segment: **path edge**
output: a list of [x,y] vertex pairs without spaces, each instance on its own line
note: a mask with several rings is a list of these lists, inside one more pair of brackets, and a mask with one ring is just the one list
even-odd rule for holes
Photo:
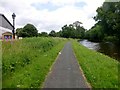
[[66,44],[66,42],[63,47],[59,52],[55,60],[51,66],[49,70],[49,71],[45,77],[45,79],[43,83],[41,84],[41,88],[44,88],[44,86],[48,76],[51,74],[52,70],[53,67],[57,60],[60,55],[60,54],[63,50]]
[[78,67],[79,65],[79,70],[80,70],[85,81],[89,88],[92,90],[92,88],[91,84],[90,84],[85,76],[85,75],[80,65],[79,64],[78,60],[75,53],[73,47],[73,43],[72,45],[72,50],[75,57],[77,61]]

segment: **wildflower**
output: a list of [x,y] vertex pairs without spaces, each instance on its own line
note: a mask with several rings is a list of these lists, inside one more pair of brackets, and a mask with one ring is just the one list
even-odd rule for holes
[[20,85],[17,85],[17,87],[20,87]]

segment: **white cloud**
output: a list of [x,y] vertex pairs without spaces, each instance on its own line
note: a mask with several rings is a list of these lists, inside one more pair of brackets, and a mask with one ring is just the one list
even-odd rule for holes
[[[104,1],[105,0],[18,0],[20,1],[14,0],[0,0],[0,13],[3,13],[12,23],[12,19],[11,14],[14,12],[16,15],[16,28],[23,27],[25,24],[30,23],[34,24],[37,28],[39,31],[39,32],[43,31],[48,32],[51,30],[60,30],[60,29],[63,25],[73,23],[74,21],[78,21],[78,20],[82,22],[84,27],[87,29],[90,29],[95,23],[95,21],[91,18],[96,15],[96,11],[97,7],[101,6]],[[56,6],[59,6],[59,8],[55,8],[57,9],[51,11],[46,8],[41,10],[34,8],[36,7],[31,5],[34,3],[48,4],[47,3],[50,2],[48,3],[52,4]],[[81,2],[87,3],[81,7],[82,6],[76,6],[76,3],[80,3]]]

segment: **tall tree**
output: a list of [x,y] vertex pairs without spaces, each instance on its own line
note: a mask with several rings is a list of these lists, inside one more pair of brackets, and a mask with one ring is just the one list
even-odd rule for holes
[[75,21],[73,24],[74,27],[76,28],[77,27],[81,27],[79,26],[83,23],[79,21]]
[[81,22],[77,21],[72,24],[66,25],[65,24],[62,28],[62,37],[71,38],[83,38],[85,33],[85,29],[79,24],[83,24]]
[[38,32],[35,26],[31,24],[28,24],[26,25],[22,28],[18,28],[16,29],[16,33],[18,37],[29,37],[38,36]]
[[27,37],[31,37],[39,35],[38,34],[38,32],[35,26],[31,24],[28,24],[24,26],[22,31],[24,32],[26,38]]
[[49,36],[56,37],[56,33],[53,29],[49,34]]
[[120,42],[120,1],[118,2],[105,2],[104,1],[103,6],[99,7],[97,10],[97,14],[94,19],[95,19],[95,20],[100,22],[99,25],[101,25],[105,35],[109,36],[113,36],[118,38]]
[[24,28],[17,28],[16,30],[16,34],[18,37],[22,37],[22,29]]

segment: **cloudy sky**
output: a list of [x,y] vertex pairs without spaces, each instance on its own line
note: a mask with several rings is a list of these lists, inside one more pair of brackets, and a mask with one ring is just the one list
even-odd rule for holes
[[46,31],[44,32],[49,32],[52,30],[59,31],[63,25],[68,24],[70,24],[76,21],[80,21],[84,24],[81,25],[85,27],[83,28],[90,29],[95,23],[95,22],[92,17],[94,17],[96,14],[96,9],[102,5],[104,1],[105,0],[0,0],[0,13],[4,14],[12,24],[12,18],[11,16],[13,12],[16,14],[16,28],[19,28],[24,26],[28,23],[34,24],[36,28],[41,32]]

